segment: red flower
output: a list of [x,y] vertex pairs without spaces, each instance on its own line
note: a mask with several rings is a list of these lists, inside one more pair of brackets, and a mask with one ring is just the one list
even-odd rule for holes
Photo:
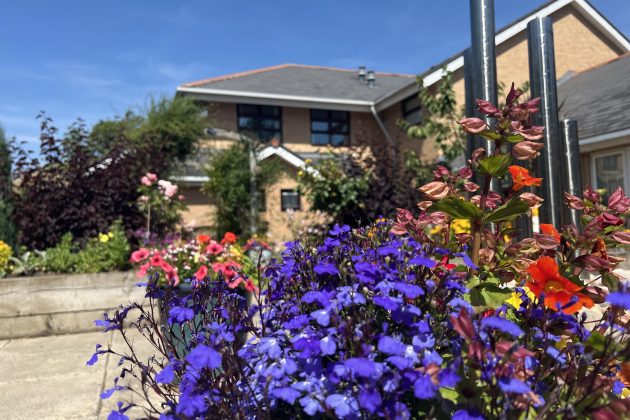
[[[580,292],[583,288],[571,282],[571,281],[560,275],[559,268],[555,259],[547,256],[543,256],[529,266],[527,271],[532,279],[527,282],[527,286],[539,299],[544,293],[544,305],[553,310],[558,310],[558,306],[563,307],[562,312],[569,314],[575,313],[583,307],[589,308],[593,306],[593,302],[590,297]],[[576,302],[566,307],[573,298],[577,298]]]
[[526,186],[540,186],[542,182],[542,178],[536,178],[532,177],[527,169],[523,167],[517,165],[513,165],[508,168],[511,175],[513,179],[513,184],[512,188],[515,192],[519,190]]
[[202,245],[209,242],[210,240],[210,236],[205,234],[201,234],[197,236],[197,241]]
[[205,265],[201,265],[194,275],[197,280],[200,281],[206,278],[208,273],[208,269]]
[[228,244],[232,244],[236,242],[237,238],[237,237],[234,233],[230,232],[226,232],[221,242],[222,245]]
[[552,237],[557,241],[555,242],[560,243],[561,238],[560,234],[555,228],[552,224],[542,224],[541,222],[540,227],[540,231],[544,234]]

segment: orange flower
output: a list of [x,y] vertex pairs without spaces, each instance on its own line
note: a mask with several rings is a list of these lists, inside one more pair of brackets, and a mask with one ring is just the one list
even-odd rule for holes
[[542,182],[542,178],[536,178],[532,177],[527,169],[521,166],[513,165],[508,168],[513,180],[513,184],[512,188],[515,192],[519,190],[526,186],[540,186]]
[[544,224],[540,223],[540,229],[543,234],[551,236],[552,236],[559,244],[561,239],[560,234],[555,228],[552,224]]
[[197,241],[202,245],[209,242],[210,240],[210,236],[205,234],[199,234],[197,237]]
[[558,266],[554,258],[543,256],[529,266],[527,270],[532,279],[527,282],[527,286],[539,299],[544,293],[544,305],[553,310],[558,310],[557,305],[563,307],[569,303],[573,297],[578,297],[576,302],[562,309],[563,312],[569,314],[575,313],[583,307],[589,308],[593,306],[593,302],[591,298],[580,292],[583,288],[573,283],[566,278],[560,275]]
[[231,232],[226,232],[222,240],[221,241],[221,245],[230,244],[232,244],[236,242],[237,238],[235,234]]

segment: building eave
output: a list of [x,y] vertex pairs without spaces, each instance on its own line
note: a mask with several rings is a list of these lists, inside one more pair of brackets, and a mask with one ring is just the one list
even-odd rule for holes
[[607,148],[615,147],[629,144],[630,136],[630,128],[626,128],[618,131],[606,133],[581,139],[579,140],[580,150],[581,153],[588,153]]

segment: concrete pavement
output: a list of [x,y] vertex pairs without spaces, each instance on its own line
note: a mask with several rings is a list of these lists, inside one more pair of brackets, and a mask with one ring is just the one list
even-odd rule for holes
[[[114,385],[113,381],[120,371],[117,358],[108,354],[99,357],[99,361],[94,366],[86,366],[87,361],[95,351],[95,346],[98,342],[105,347],[109,341],[113,348],[119,351],[126,350],[121,338],[115,333],[88,332],[87,333],[4,340],[0,340],[0,419],[105,419],[118,400],[133,399],[131,392],[124,391],[116,392],[107,400],[100,400],[100,393]],[[140,339],[135,339],[142,354],[151,354],[150,346]],[[142,418],[142,410],[126,413],[131,418]]]

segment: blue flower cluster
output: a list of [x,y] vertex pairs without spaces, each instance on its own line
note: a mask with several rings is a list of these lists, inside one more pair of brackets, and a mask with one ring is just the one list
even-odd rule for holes
[[[157,391],[163,399],[159,418],[290,418],[313,417],[406,419],[421,416],[467,419],[493,418],[500,415],[510,418],[545,410],[546,397],[560,383],[566,385],[579,367],[603,359],[601,345],[611,346],[602,333],[586,328],[585,318],[548,310],[539,302],[532,302],[523,288],[515,289],[520,305],[505,304],[495,309],[479,311],[471,306],[466,281],[473,266],[462,249],[456,251],[428,247],[407,236],[391,236],[388,225],[382,224],[352,231],[346,226],[335,226],[321,245],[315,247],[297,242],[288,243],[280,261],[272,261],[261,275],[261,294],[251,306],[222,283],[194,287],[190,294],[179,295],[157,287],[157,281],[149,282],[147,297],[160,300],[165,332],[162,359],[140,367],[144,386]],[[603,378],[595,371],[592,384],[619,394],[624,386],[612,375]],[[117,329],[124,333],[123,321],[129,309],[124,308],[111,318],[99,323],[106,330]],[[609,303],[623,309],[629,306],[627,290],[609,296]],[[124,419],[129,406],[120,405],[111,418]],[[612,365],[626,349],[619,347],[617,355],[610,353],[605,365]],[[608,314],[598,326],[619,328]],[[95,363],[98,355],[115,351],[99,347],[89,364]],[[144,312],[138,322],[151,321],[152,312]],[[118,383],[104,397],[122,388]]]

